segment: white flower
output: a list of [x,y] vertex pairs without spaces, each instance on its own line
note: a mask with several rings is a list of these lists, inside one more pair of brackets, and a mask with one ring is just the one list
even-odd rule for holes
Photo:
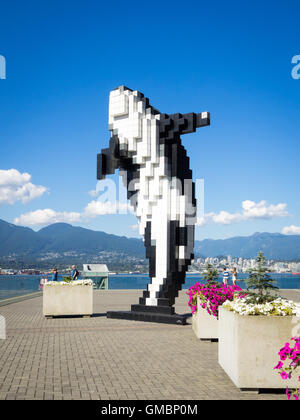
[[46,285],[55,286],[69,286],[86,285],[93,285],[93,281],[90,279],[84,279],[82,280],[76,280],[68,282],[60,281],[50,281],[46,283]]
[[286,316],[290,315],[293,316],[300,317],[300,303],[293,302],[293,301],[281,298],[274,299],[273,301],[260,304],[247,303],[247,300],[244,298],[238,298],[231,301],[227,301],[222,305],[231,311],[232,311],[241,315],[255,315],[278,316]]

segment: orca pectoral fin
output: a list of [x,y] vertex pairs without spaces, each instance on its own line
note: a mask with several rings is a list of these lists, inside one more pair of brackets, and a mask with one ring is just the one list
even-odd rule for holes
[[211,125],[210,124],[210,113],[208,112],[203,112],[196,114],[196,128],[207,126]]

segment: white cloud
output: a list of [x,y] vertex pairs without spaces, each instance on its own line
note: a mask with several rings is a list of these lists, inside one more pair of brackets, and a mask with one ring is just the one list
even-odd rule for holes
[[290,225],[291,226],[287,226],[282,229],[282,234],[289,235],[300,235],[300,226]]
[[211,222],[213,217],[216,214],[212,212],[211,213],[207,213],[203,215],[205,216],[199,217],[197,219],[197,226],[202,226],[206,225]]
[[92,190],[87,193],[92,197],[95,198],[99,195],[97,194],[99,194],[97,190]]
[[243,212],[243,217],[246,219],[254,219],[258,218],[263,219],[268,219],[280,217],[286,217],[289,215],[286,209],[287,203],[280,203],[276,205],[272,205],[272,204],[268,206],[265,200],[263,200],[258,203],[248,200],[242,202]]
[[92,218],[100,215],[111,214],[121,213],[123,214],[129,211],[132,211],[132,207],[127,203],[113,202],[115,203],[113,203],[109,201],[103,202],[99,200],[93,200],[86,206],[84,210],[83,217]]
[[25,184],[29,182],[31,178],[31,175],[27,173],[21,173],[17,170],[15,169],[12,169],[8,170],[0,170],[0,186],[20,186]]
[[18,225],[27,226],[39,226],[48,225],[54,223],[62,222],[69,223],[79,222],[81,219],[81,214],[74,212],[57,212],[51,209],[45,209],[41,210],[38,210],[24,214],[14,219],[14,223]]
[[31,178],[31,175],[27,173],[21,173],[15,169],[11,169],[9,170],[0,170],[0,204],[13,204],[18,201],[23,201],[21,202],[26,203],[32,200],[41,196],[47,191],[47,187],[35,185],[30,182]]
[[214,223],[221,224],[230,224],[238,222],[242,220],[243,220],[243,215],[239,213],[230,213],[226,211],[221,211],[217,214],[213,214],[212,219]]
[[[80,222],[84,223],[91,219],[104,215],[117,213],[124,214],[134,211],[129,203],[112,202],[108,200],[104,202],[99,199],[90,201],[86,206],[82,212],[60,212],[50,209],[37,210],[29,213],[23,214],[14,220],[15,224],[26,226],[43,226],[59,222],[72,223]],[[269,219],[281,217],[287,217],[289,214],[286,209],[287,204],[283,203],[267,205],[265,200],[256,203],[256,202],[249,200],[242,201],[242,209],[240,212],[230,213],[223,210],[218,213],[213,212],[207,213],[204,216],[197,219],[197,226],[203,226],[209,223],[213,223],[227,225],[243,221],[262,219]],[[292,233],[293,229],[299,233],[296,226],[285,227],[286,232]],[[138,225],[132,225],[131,229],[137,229]]]
[[290,214],[286,210],[287,203],[280,203],[276,205],[267,205],[267,201],[263,200],[257,203],[250,200],[246,200],[242,202],[242,209],[240,212],[230,213],[223,210],[218,213],[211,212],[206,214],[202,217],[198,218],[197,223],[198,226],[203,226],[209,223],[224,224],[226,225],[239,222],[244,221],[259,219],[269,219],[281,217],[286,217]]
[[120,203],[118,202],[112,203],[108,201],[102,202],[99,200],[93,200],[84,208],[83,212],[58,212],[52,209],[41,209],[20,215],[20,216],[14,219],[14,224],[25,226],[45,226],[51,224],[60,222],[69,223],[87,222],[89,220],[103,215],[120,213],[125,214],[129,211],[132,211],[132,207],[127,203]]

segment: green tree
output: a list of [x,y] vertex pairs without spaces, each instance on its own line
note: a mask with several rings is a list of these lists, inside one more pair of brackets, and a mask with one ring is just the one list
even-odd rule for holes
[[203,276],[202,276],[204,280],[206,280],[209,284],[213,285],[218,283],[219,272],[215,269],[213,265],[209,263],[207,263],[205,267],[205,270]]
[[[274,296],[271,295],[270,292],[272,290],[278,289],[278,287],[274,286],[275,280],[271,278],[269,274],[270,270],[266,267],[266,258],[261,250],[256,258],[257,264],[255,268],[249,270],[249,278],[245,280],[246,285],[248,293],[248,297],[247,300],[252,302],[263,303],[269,301],[274,300]],[[250,289],[254,289],[256,292],[249,292]]]

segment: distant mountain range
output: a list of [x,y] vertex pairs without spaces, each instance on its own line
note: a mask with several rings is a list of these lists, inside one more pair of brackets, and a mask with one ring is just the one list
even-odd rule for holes
[[196,241],[195,246],[195,254],[212,257],[232,255],[232,257],[251,258],[255,257],[259,251],[262,251],[268,259],[283,260],[289,261],[294,260],[300,260],[300,235],[285,235],[278,233],[256,233],[247,237],[234,237],[222,240],[217,240],[207,239],[200,241]]
[[[0,219],[0,257],[11,255],[24,255],[32,257],[48,253],[60,253],[74,252],[94,255],[102,251],[119,253],[140,258],[145,258],[145,248],[141,239],[131,238],[109,234],[63,223],[57,223],[44,228],[36,232],[29,228],[17,226]],[[255,257],[260,249],[268,259],[287,260],[300,260],[300,235],[284,235],[277,233],[256,233],[247,237],[236,237],[220,240],[207,239],[195,242],[195,256],[214,257],[224,255],[230,255],[234,257],[250,258]]]
[[129,255],[144,257],[145,251],[143,242],[139,239],[113,235],[104,232],[91,230],[80,227],[75,227],[65,223],[58,223],[50,225],[36,232],[31,229],[14,225],[0,219],[0,256],[6,256],[10,254],[23,255],[35,255],[43,253],[81,252],[94,254],[103,251],[108,251],[128,254]]

